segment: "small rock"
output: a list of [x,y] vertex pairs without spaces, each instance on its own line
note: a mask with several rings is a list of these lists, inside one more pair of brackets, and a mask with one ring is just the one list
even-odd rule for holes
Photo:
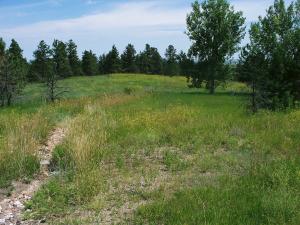
[[0,219],[0,225],[5,225],[5,221],[7,220],[3,219]]
[[23,209],[24,207],[24,205],[18,200],[14,202],[14,206],[18,208]]
[[39,163],[43,166],[47,166],[50,165],[50,161],[48,160],[43,160]]
[[11,201],[9,200],[11,199],[4,199],[3,202],[5,204]]
[[9,219],[13,218],[13,214],[12,213],[8,213],[5,217],[4,219],[7,220],[11,220]]

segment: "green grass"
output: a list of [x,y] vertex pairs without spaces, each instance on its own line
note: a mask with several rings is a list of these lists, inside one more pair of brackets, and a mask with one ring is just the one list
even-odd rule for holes
[[[57,174],[45,185],[27,205],[32,211],[25,215],[29,218],[45,218],[49,224],[99,224],[110,221],[114,224],[277,224],[299,224],[300,213],[300,158],[299,154],[300,142],[300,110],[295,110],[288,112],[261,112],[253,116],[245,110],[245,93],[248,89],[241,83],[231,83],[218,89],[217,94],[213,96],[207,94],[206,90],[195,90],[186,88],[185,78],[138,75],[114,75],[110,76],[72,78],[62,81],[62,85],[70,87],[70,91],[61,102],[48,106],[40,99],[41,87],[37,85],[31,85],[25,90],[23,100],[16,106],[2,111],[3,121],[7,118],[16,118],[12,111],[17,112],[18,118],[13,126],[16,131],[22,125],[20,117],[33,116],[35,122],[40,114],[43,121],[38,122],[32,129],[34,144],[43,141],[51,129],[59,124],[67,129],[67,135],[63,143],[54,150],[51,168]],[[7,126],[1,136],[7,137],[9,128]],[[8,184],[13,178],[4,178]],[[17,173],[14,178],[25,176]]]

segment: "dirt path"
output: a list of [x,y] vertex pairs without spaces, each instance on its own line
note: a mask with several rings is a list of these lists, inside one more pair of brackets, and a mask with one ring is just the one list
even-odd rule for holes
[[61,128],[56,128],[50,135],[45,145],[41,146],[39,153],[41,168],[40,172],[32,182],[28,184],[25,184],[21,182],[13,182],[14,191],[13,191],[11,196],[5,199],[0,202],[0,225],[28,224],[36,224],[36,222],[24,221],[21,220],[21,214],[24,208],[25,202],[31,199],[34,194],[48,178],[49,176],[48,166],[50,162],[52,156],[52,152],[57,145],[62,141],[65,136],[65,130]]

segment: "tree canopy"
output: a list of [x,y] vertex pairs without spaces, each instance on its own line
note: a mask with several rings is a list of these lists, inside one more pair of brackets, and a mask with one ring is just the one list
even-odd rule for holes
[[197,58],[202,65],[204,72],[198,74],[198,80],[207,80],[209,89],[211,93],[214,93],[216,85],[214,80],[225,80],[224,74],[222,71],[226,60],[230,58],[233,54],[237,52],[239,44],[243,38],[245,33],[245,19],[242,15],[242,12],[236,12],[233,7],[229,4],[227,0],[206,0],[201,3],[195,1],[192,5],[192,12],[187,17],[187,34],[192,42],[192,45],[190,49],[190,54]]

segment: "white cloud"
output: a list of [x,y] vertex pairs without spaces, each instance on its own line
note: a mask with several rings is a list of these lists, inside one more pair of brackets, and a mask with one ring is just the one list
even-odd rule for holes
[[119,5],[114,9],[108,12],[103,12],[91,15],[82,16],[78,18],[52,21],[45,21],[33,24],[7,29],[0,30],[0,32],[10,37],[23,38],[49,37],[50,36],[55,37],[82,35],[90,34],[99,35],[110,30],[114,32],[118,29],[123,29],[141,28],[159,26],[159,27],[166,26],[172,27],[173,26],[184,26],[185,22],[185,19],[188,9],[161,9],[157,8],[151,3],[128,3]]
[[109,11],[95,13],[91,15],[82,16],[78,18],[40,22],[32,24],[6,29],[0,29],[0,32],[6,40],[13,38],[19,41],[24,48],[26,57],[31,56],[31,53],[37,44],[41,39],[51,42],[55,38],[63,40],[73,39],[78,41],[78,45],[82,47],[80,50],[91,48],[91,49],[97,51],[100,47],[106,51],[115,43],[124,45],[127,42],[135,42],[142,47],[141,43],[145,44],[147,42],[159,45],[170,43],[176,40],[182,42],[178,45],[184,46],[187,45],[188,41],[184,33],[185,27],[185,17],[190,8],[170,8],[160,7],[159,2],[146,2],[135,2],[119,4]]

